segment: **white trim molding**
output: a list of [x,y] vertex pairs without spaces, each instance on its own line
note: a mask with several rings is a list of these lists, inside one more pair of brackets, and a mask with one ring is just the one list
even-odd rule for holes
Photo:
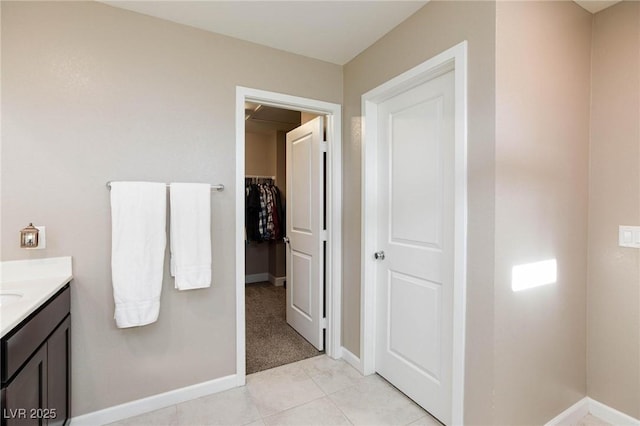
[[245,102],[249,101],[275,107],[290,109],[327,116],[327,134],[329,142],[327,148],[327,207],[327,214],[326,293],[326,315],[327,323],[325,353],[332,358],[340,358],[341,345],[342,243],[342,107],[338,104],[261,90],[236,86],[236,164],[235,200],[236,212],[236,342],[236,374],[239,385],[244,385],[246,380],[245,347],[245,258],[244,205],[245,201],[244,188],[245,162]]
[[640,420],[632,417],[600,402],[590,398],[587,398],[588,401],[589,411],[592,415],[601,419],[608,423],[618,426],[640,426]]
[[378,189],[376,163],[378,105],[391,97],[417,86],[445,72],[453,70],[455,90],[455,178],[454,186],[455,208],[454,232],[453,335],[452,393],[452,424],[459,425],[464,424],[464,397],[466,313],[467,194],[467,42],[466,40],[362,95],[362,199],[361,210],[362,214],[361,301],[361,315],[360,358],[363,375],[375,373],[375,299],[376,265],[371,254],[376,251],[377,229],[377,193]]
[[574,404],[561,413],[545,424],[545,426],[575,425],[576,423],[584,417],[589,414],[588,400],[587,396]]
[[341,352],[341,358],[357,370],[362,374],[363,373],[362,366],[360,359],[360,358],[355,355],[347,349],[344,347],[342,347]]
[[237,379],[234,374],[224,377],[174,390],[129,402],[72,418],[70,424],[74,426],[91,426],[107,424],[143,414],[194,399],[231,389],[237,386]]
[[284,286],[284,285],[286,281],[286,276],[281,277],[277,277],[273,275],[269,274],[269,282],[273,284],[275,286]]
[[583,398],[545,424],[545,426],[549,426],[572,425],[576,423],[588,414],[590,414],[610,424],[618,426],[640,426],[640,420],[632,417],[600,402],[588,397]]

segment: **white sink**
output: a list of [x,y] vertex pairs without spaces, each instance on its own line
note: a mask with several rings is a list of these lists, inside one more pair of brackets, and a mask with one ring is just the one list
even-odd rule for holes
[[22,294],[14,293],[1,293],[0,296],[0,306],[6,306],[14,303],[19,301],[23,296]]

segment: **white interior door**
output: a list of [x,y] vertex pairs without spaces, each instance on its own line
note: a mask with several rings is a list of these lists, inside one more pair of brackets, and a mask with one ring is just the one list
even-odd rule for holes
[[450,71],[379,104],[378,127],[378,242],[376,297],[376,371],[445,424],[451,423],[452,358],[454,242],[454,72]]
[[299,333],[319,350],[324,350],[323,327],[324,295],[324,256],[322,232],[323,228],[324,190],[323,117],[318,117],[287,133],[286,142],[286,163],[287,191],[286,228],[289,241],[286,258],[287,279],[286,304],[286,312],[287,322]]

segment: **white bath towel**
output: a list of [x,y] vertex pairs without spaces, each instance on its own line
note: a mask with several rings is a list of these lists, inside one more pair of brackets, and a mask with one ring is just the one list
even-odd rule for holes
[[211,283],[211,231],[210,194],[211,188],[209,184],[187,183],[170,183],[170,202],[171,214],[170,223],[171,273],[175,278],[175,288],[185,290],[209,287]]
[[112,239],[112,280],[114,293],[116,325],[120,328],[146,325],[156,321],[159,314],[166,242],[166,185],[162,183],[140,182],[111,182]]

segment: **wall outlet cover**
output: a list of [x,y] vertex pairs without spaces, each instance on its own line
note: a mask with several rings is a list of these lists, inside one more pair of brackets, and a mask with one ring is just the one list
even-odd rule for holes
[[640,248],[640,226],[619,226],[619,246],[623,247],[634,248]]

